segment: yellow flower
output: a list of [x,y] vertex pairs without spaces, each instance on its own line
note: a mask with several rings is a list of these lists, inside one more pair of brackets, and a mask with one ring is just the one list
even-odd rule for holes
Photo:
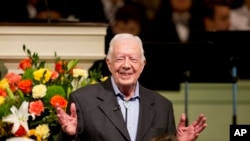
[[96,80],[91,80],[90,84],[93,84],[98,83]]
[[102,82],[108,79],[108,76],[106,76],[99,79],[102,81]]
[[41,136],[36,134],[36,129],[30,129],[29,131],[29,135],[27,137],[35,136],[36,137],[36,141],[42,141]]
[[44,97],[46,95],[46,91],[47,91],[46,85],[42,84],[38,84],[40,85],[35,85],[32,90],[32,97],[35,98],[35,99]]
[[4,103],[5,99],[3,96],[0,96],[0,105]]
[[49,81],[51,77],[52,73],[49,69],[43,68],[41,69],[40,69],[36,71],[34,71],[33,76],[34,74],[34,79],[38,81],[42,81],[40,82],[45,83]]
[[29,136],[35,136],[36,130],[34,129],[30,129],[29,132]]
[[4,89],[5,90],[8,86],[9,88],[8,80],[4,78],[4,80],[3,78],[0,82],[0,88]]
[[39,137],[39,136],[43,139],[45,139],[49,137],[50,133],[49,133],[50,131],[49,126],[47,124],[43,124],[36,127],[36,136]]

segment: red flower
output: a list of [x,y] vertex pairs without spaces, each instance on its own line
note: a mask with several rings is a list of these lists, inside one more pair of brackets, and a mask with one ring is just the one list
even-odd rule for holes
[[38,116],[42,115],[41,114],[44,110],[44,106],[41,100],[37,100],[37,101],[30,102],[30,103],[29,107],[30,105],[29,112],[34,114]]
[[54,107],[58,105],[59,106],[62,108],[66,108],[67,104],[67,100],[63,97],[59,95],[56,95],[52,97],[50,101],[50,104]]
[[65,70],[63,69],[66,67],[67,63],[68,62],[64,61],[61,60],[59,61],[55,64],[55,70],[59,73],[64,73]]
[[25,70],[32,67],[32,60],[28,58],[21,60],[19,64],[19,68],[23,70]]
[[31,92],[32,88],[32,81],[27,79],[28,80],[23,80],[18,83],[18,88],[25,94],[27,94]]
[[20,136],[18,137],[26,135],[26,131],[22,125],[20,125],[18,130],[16,131],[14,135],[16,136]]

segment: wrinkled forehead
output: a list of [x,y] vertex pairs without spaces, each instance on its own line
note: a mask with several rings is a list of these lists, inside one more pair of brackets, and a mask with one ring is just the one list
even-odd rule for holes
[[142,53],[141,55],[141,51],[140,44],[138,42],[129,40],[122,40],[118,42],[116,42],[114,43],[113,52],[113,56],[126,56],[141,57]]
[[140,45],[136,39],[124,39],[122,40],[116,40],[118,41],[114,42],[113,47],[114,45],[113,50],[116,51],[133,51],[137,52],[140,51]]

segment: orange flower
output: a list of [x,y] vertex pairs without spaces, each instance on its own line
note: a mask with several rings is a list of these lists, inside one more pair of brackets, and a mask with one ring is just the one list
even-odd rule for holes
[[18,83],[18,88],[25,94],[29,94],[31,92],[32,88],[32,81],[27,79],[28,80],[23,80]]
[[32,67],[32,60],[28,58],[21,60],[19,64],[19,68],[23,70],[25,70]]
[[0,96],[6,97],[7,95],[6,91],[0,88]]
[[40,116],[43,111],[44,113],[44,106],[41,100],[37,100],[37,101],[30,102],[29,108],[29,112],[34,114],[38,116]]
[[67,104],[67,100],[63,97],[59,95],[56,95],[52,97],[50,101],[50,104],[54,107],[58,106],[57,105],[61,107],[62,108],[66,108]]

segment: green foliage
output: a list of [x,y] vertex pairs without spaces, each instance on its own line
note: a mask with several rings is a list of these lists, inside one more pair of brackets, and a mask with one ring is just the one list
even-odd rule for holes
[[52,86],[48,86],[47,89],[46,96],[43,98],[45,105],[50,105],[50,103],[49,103],[51,98],[56,95],[59,95],[65,98],[66,98],[66,93],[63,87],[63,86],[54,85]]
[[34,52],[33,55],[30,50],[25,47],[27,46],[23,45],[23,50],[32,61],[32,65],[36,68],[38,69],[43,68],[44,68],[46,62],[45,61],[41,61],[39,56],[38,53]]
[[34,80],[33,72],[36,70],[32,68],[30,68],[26,70],[22,75],[22,79],[27,79]]
[[0,119],[0,139],[3,137],[7,136],[11,134],[11,130],[13,126],[13,124],[8,122],[2,122]]

